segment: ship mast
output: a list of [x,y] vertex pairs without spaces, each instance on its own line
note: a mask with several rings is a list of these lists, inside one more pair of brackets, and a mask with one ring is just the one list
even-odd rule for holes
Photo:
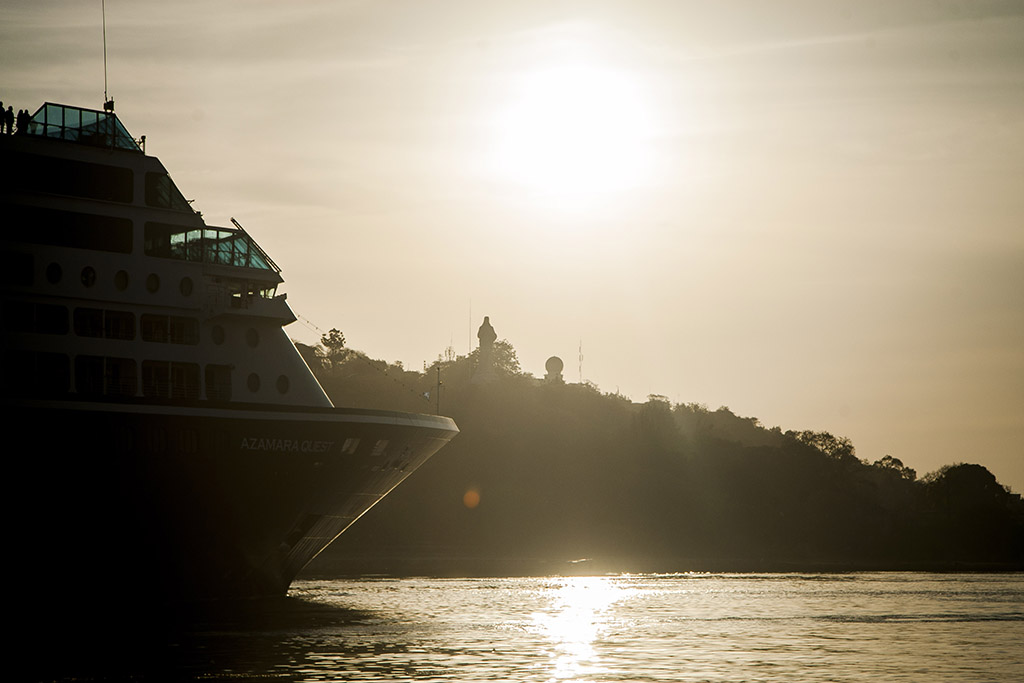
[[103,109],[108,112],[113,112],[114,108],[114,101],[108,97],[107,61],[107,46],[106,35],[105,12],[105,0],[102,0],[101,4],[102,22],[103,52],[104,74],[104,102]]

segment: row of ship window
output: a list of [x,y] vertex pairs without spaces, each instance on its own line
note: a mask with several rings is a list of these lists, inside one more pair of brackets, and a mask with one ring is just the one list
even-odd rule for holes
[[[47,281],[51,284],[57,284],[63,279],[63,270],[59,263],[53,262],[47,266],[45,273]],[[97,274],[94,268],[86,265],[81,271],[80,280],[83,286],[90,288],[96,284]],[[129,274],[124,270],[120,270],[115,273],[114,280],[115,287],[120,291],[127,290],[130,281]],[[151,293],[159,291],[161,285],[160,278],[156,273],[151,273],[146,277],[145,284],[146,290]],[[187,297],[191,295],[194,289],[194,284],[192,279],[186,276],[179,281],[179,290],[182,295]]]
[[[17,191],[47,193],[129,204],[134,203],[134,173],[131,168],[60,158],[13,152],[9,167],[20,170],[9,179]],[[150,172],[145,173],[144,201],[147,206],[192,213],[191,209],[166,172]]]
[[[183,399],[198,400],[205,385],[205,396],[208,400],[227,401],[232,399],[231,365],[205,364],[200,382],[200,365],[195,363],[149,360],[142,360],[141,365],[141,395],[150,398]],[[28,351],[13,351],[5,354],[3,377],[6,391],[11,395],[53,397],[64,395],[71,391],[72,365],[68,354]],[[77,355],[73,361],[74,390],[77,394],[87,396],[133,397],[139,394],[140,365],[135,359],[85,355]],[[245,384],[251,393],[260,391],[262,381],[258,373],[250,373]],[[291,387],[287,375],[280,375],[274,384],[279,394],[286,394]]]
[[[19,333],[68,334],[69,328],[68,308],[62,305],[20,301],[4,301],[0,315],[0,327],[5,332]],[[132,341],[136,338],[136,316],[133,312],[83,307],[76,307],[71,315],[74,333],[78,336]],[[199,319],[182,316],[151,314],[142,314],[139,318],[139,335],[143,341],[174,344],[195,345],[199,343]],[[211,329],[211,338],[215,344],[220,345],[226,341],[226,333],[222,325],[214,325]],[[260,339],[258,331],[250,327],[245,334],[245,342],[252,348],[258,346]]]
[[[33,256],[23,251],[1,250],[0,256],[7,266],[4,276],[5,284],[31,287],[35,284]],[[47,283],[55,285],[64,279],[64,269],[58,262],[50,262],[45,269],[44,274]],[[92,288],[98,281],[98,274],[93,266],[84,266],[80,272],[80,283],[87,288]],[[127,290],[130,283],[129,273],[122,269],[114,274],[114,286],[119,291]],[[151,273],[146,276],[144,283],[146,290],[151,293],[157,293],[161,287],[161,278],[155,273]],[[186,275],[180,279],[178,285],[179,291],[183,297],[190,297],[194,290],[194,281]]]
[[[146,221],[143,233],[145,255],[161,258],[249,268],[277,272],[278,268],[251,238],[243,230],[196,225]],[[15,205],[8,208],[11,225],[32,225],[33,230],[18,234],[19,242],[127,254],[132,254],[134,241],[133,220],[124,217],[85,213],[30,206]]]
[[[5,301],[3,305],[2,322],[3,330],[7,332],[55,334],[67,334],[69,330],[68,308],[62,305],[17,301]],[[76,307],[71,317],[74,333],[79,336],[133,341],[136,337],[136,316],[133,312],[83,307]],[[199,321],[194,318],[170,315],[142,314],[139,318],[139,333],[143,341],[192,345],[199,344]]]

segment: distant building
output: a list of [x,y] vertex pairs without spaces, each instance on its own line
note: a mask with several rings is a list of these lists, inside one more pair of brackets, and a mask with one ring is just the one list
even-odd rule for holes
[[563,384],[564,380],[562,374],[564,363],[558,356],[552,356],[546,361],[545,366],[546,371],[545,380],[550,383],[559,384]]

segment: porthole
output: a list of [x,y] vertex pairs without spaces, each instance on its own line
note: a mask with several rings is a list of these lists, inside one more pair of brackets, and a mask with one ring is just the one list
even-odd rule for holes
[[46,278],[49,283],[56,284],[62,279],[62,268],[58,263],[54,262],[48,265],[46,271]]
[[124,291],[128,287],[129,281],[129,276],[126,270],[120,270],[115,274],[114,283],[116,288],[120,291]]
[[150,293],[154,293],[158,291],[160,286],[160,280],[158,274],[152,273],[147,276],[146,283],[146,288]]
[[183,277],[180,282],[180,286],[179,286],[181,294],[186,297],[191,295],[193,291],[193,282],[191,278],[187,277]]
[[226,336],[224,328],[220,325],[214,325],[211,330],[211,337],[213,342],[217,345],[221,345],[224,343]]
[[90,266],[85,266],[81,272],[81,281],[84,287],[91,287],[95,284],[96,278],[96,272],[94,268]]
[[290,381],[286,375],[281,375],[277,378],[276,385],[277,391],[282,394],[286,394],[289,390],[290,386]]
[[261,383],[259,375],[256,373],[250,373],[247,379],[247,385],[249,390],[254,393],[258,391]]
[[246,332],[246,342],[250,347],[255,348],[259,345],[259,334],[255,328],[249,328]]

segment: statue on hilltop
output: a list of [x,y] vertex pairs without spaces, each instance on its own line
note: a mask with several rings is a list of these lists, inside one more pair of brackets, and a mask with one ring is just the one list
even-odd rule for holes
[[494,365],[493,345],[497,338],[497,334],[489,321],[489,316],[485,316],[477,335],[479,342],[479,355],[477,368],[472,380],[473,383],[484,383],[493,381],[496,377]]

